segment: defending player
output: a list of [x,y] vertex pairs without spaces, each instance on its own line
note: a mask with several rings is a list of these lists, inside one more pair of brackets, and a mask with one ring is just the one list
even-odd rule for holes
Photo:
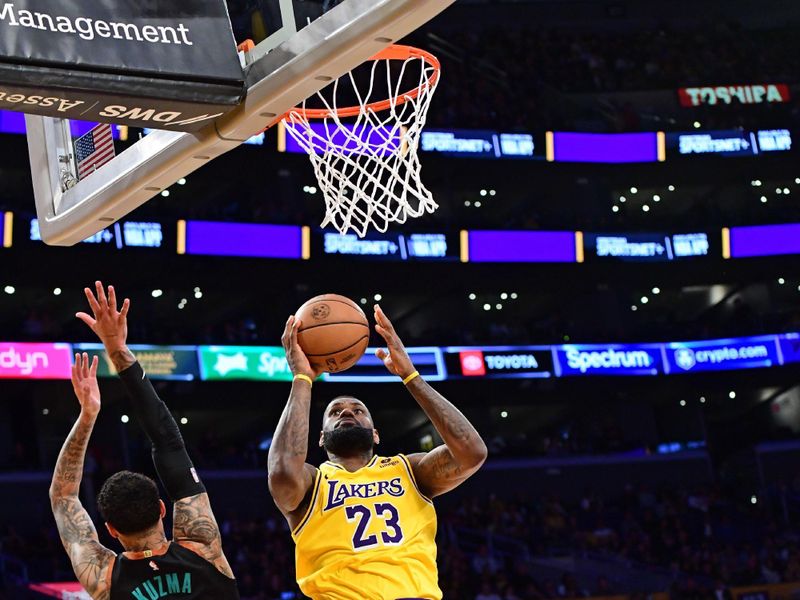
[[319,443],[330,459],[318,468],[306,463],[312,381],[318,376],[297,342],[298,321],[292,315],[287,322],[282,340],[294,379],[289,399],[277,427],[269,452],[269,488],[276,503],[289,523],[296,546],[296,571],[301,591],[315,600],[352,600],[439,599],[443,597],[438,585],[435,542],[436,514],[430,499],[453,489],[478,470],[488,452],[480,436],[464,415],[419,376],[394,328],[379,306],[375,306],[376,331],[385,339],[388,349],[377,353],[391,373],[398,375],[446,442],[430,452],[381,458],[373,453],[380,440],[368,410],[362,401],[347,396],[335,398],[326,408]]
[[88,366],[88,355],[77,356],[73,374],[73,385],[81,405],[81,415],[65,443],[58,460],[50,491],[51,503],[61,537],[79,581],[94,599],[137,600],[166,597],[226,600],[239,599],[235,580],[222,550],[220,534],[204,487],[197,476],[185,449],[179,430],[166,406],[158,397],[138,362],[126,346],[128,299],[118,311],[114,289],[110,286],[107,299],[101,283],[97,281],[97,297],[86,287],[85,292],[94,316],[82,312],[77,314],[102,340],[133,401],[133,409],[153,445],[153,460],[166,491],[174,501],[173,542],[166,539],[162,522],[166,509],[152,480],[140,474],[123,471],[112,476],[104,484],[98,497],[98,507],[110,534],[120,542],[126,552],[117,555],[100,544],[91,520],[79,501],[78,493],[88,440],[100,409],[100,396],[96,378],[97,358]]

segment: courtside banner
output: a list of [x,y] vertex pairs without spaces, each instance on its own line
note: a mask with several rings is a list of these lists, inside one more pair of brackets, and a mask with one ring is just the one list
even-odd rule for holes
[[449,378],[548,378],[553,377],[553,363],[552,346],[487,346],[485,347],[448,347],[444,349],[446,366]]
[[[387,370],[383,361],[375,355],[376,348],[367,348],[361,359],[352,367],[348,370],[336,373],[325,373],[321,376],[325,381],[336,382],[397,382],[398,378]],[[447,378],[441,349],[437,347],[408,347],[406,350],[415,367],[423,377],[429,381],[441,381]]]
[[793,332],[795,333],[787,333],[778,336],[778,340],[782,361],[780,361],[784,364],[800,362],[800,333]]
[[285,353],[282,347],[250,346],[199,346],[197,350],[200,364],[201,376],[202,380],[249,380],[272,381],[291,381],[293,376],[286,359]]
[[179,2],[142,2],[138,0],[0,0],[0,108],[48,116],[183,131],[196,130],[233,109],[243,98],[245,86],[225,0],[183,0]]
[[71,348],[69,344],[63,343],[8,343],[0,342],[0,378],[21,379],[71,379]]
[[674,342],[666,345],[666,373],[687,373],[705,371],[732,370],[769,367],[781,364],[778,352],[778,338],[774,336],[755,337],[687,342]]
[[[199,378],[199,370],[197,356],[197,350],[195,346],[168,346],[138,345],[134,344],[129,346],[149,378],[155,380],[168,380],[189,381]],[[117,375],[117,371],[102,344],[94,343],[74,344],[74,352],[85,352],[91,357],[97,355],[99,358],[98,377],[112,377]]]
[[665,373],[661,352],[662,344],[624,344],[608,345],[563,345],[555,347],[555,353],[556,357],[555,366],[557,376],[606,375],[657,375]]

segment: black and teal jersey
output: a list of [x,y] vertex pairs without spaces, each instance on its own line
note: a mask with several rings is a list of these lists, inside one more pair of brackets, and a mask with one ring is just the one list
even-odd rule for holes
[[137,558],[130,558],[121,553],[116,558],[111,577],[110,600],[157,600],[161,598],[186,600],[191,599],[238,600],[239,596],[236,581],[219,572],[214,565],[194,552],[175,543],[170,543],[166,553],[158,555],[140,552],[136,553]]

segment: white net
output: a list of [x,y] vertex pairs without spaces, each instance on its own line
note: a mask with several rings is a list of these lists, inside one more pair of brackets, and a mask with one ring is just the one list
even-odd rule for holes
[[[326,214],[321,227],[330,224],[343,234],[351,230],[363,238],[370,226],[385,233],[390,223],[403,223],[409,218],[433,212],[438,206],[421,180],[421,166],[418,156],[419,145],[429,106],[438,81],[438,65],[434,65],[421,56],[411,55],[402,59],[382,59],[379,55],[371,64],[366,85],[366,72],[363,83],[352,71],[315,96],[324,109],[307,109],[308,100],[288,113],[285,119],[286,131],[308,153],[326,205]],[[337,105],[351,95],[355,100],[354,110],[339,109]],[[418,73],[418,89],[408,92],[409,76],[416,80]]]

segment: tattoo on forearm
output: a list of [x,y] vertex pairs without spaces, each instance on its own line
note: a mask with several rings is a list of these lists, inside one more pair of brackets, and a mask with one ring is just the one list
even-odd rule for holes
[[231,569],[223,552],[220,532],[212,511],[207,493],[203,493],[192,497],[179,500],[175,503],[173,519],[173,536],[176,541],[183,542],[191,542],[198,545],[197,550],[204,558],[213,564],[222,573],[230,578],[234,577]]
[[135,357],[128,347],[124,347],[121,349],[112,351],[109,356],[117,372],[123,371],[133,365],[136,361]]
[[85,455],[88,443],[93,427],[94,421],[86,421],[79,419],[73,427],[62,448],[57,461],[51,487],[51,491],[54,496],[72,495],[77,496],[82,476]]
[[433,469],[443,477],[455,478],[465,474],[462,466],[466,461],[481,453],[485,453],[485,445],[479,434],[466,417],[456,407],[424,381],[417,380],[408,387],[445,442],[447,452],[443,452],[435,457]]
[[95,527],[85,510],[76,496],[68,496],[54,500],[53,509],[61,539],[68,553],[70,553],[72,545],[92,540],[96,534]]
[[[307,389],[298,393],[293,391],[276,428],[269,454],[271,458],[289,458],[298,462],[299,467],[305,462],[308,446],[309,432],[310,393]],[[307,393],[306,397],[298,395]]]
[[76,496],[65,496],[53,499],[53,512],[62,543],[70,559],[76,576],[94,598],[106,600],[110,597],[108,592],[105,588],[105,572],[113,553],[101,545],[98,540],[95,528],[89,516]]
[[76,576],[92,597],[98,600],[107,600],[111,597],[105,583],[105,572],[113,553],[99,543],[95,527],[86,511],[81,504],[78,495],[83,469],[85,455],[95,420],[82,415],[74,425],[62,448],[57,461],[50,490],[51,502],[53,512],[61,540],[73,566]]

